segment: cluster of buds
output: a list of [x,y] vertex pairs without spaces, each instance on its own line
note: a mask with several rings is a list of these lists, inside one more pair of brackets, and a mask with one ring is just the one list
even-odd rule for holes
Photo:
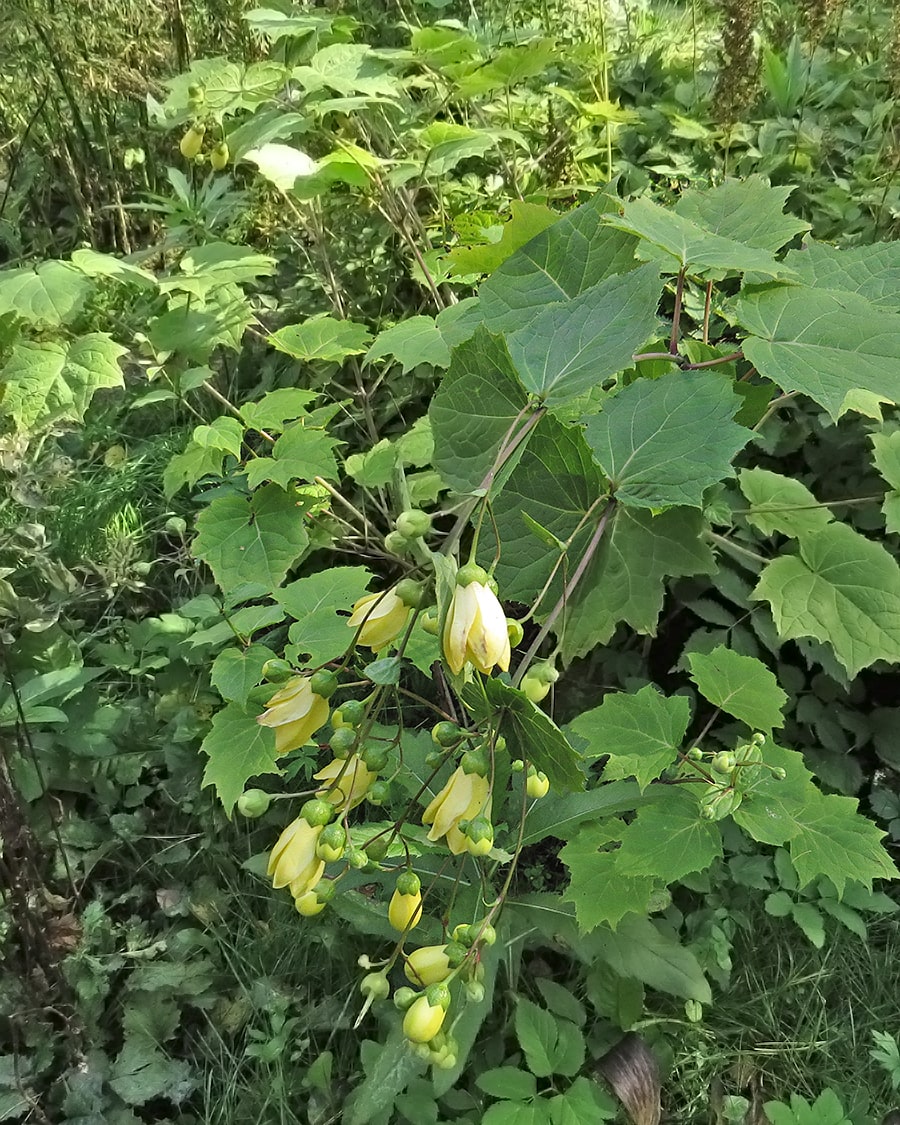
[[756,732],[747,742],[736,747],[734,752],[725,750],[706,752],[695,746],[687,751],[684,758],[688,767],[702,770],[708,786],[700,799],[700,815],[709,820],[720,820],[736,811],[742,803],[744,798],[762,778],[767,776],[782,781],[786,775],[783,768],[765,763],[763,759],[762,748],[766,740],[762,732]]
[[[192,85],[189,89],[188,106],[193,116],[191,123],[180,140],[179,148],[183,157],[192,162],[200,158],[208,130],[215,126],[215,119],[206,113],[205,89],[200,85]],[[209,162],[214,171],[223,171],[229,162],[230,154],[227,142],[223,133],[218,141],[209,152]]]

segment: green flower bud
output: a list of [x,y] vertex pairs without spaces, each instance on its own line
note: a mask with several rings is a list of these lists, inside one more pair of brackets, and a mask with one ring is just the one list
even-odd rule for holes
[[386,975],[382,972],[374,972],[366,975],[361,981],[359,987],[364,996],[370,997],[374,1000],[378,1000],[386,998],[390,992],[390,986]]
[[517,619],[507,618],[507,631],[509,638],[511,647],[515,647],[521,643],[524,637],[524,629],[521,623]]
[[467,849],[473,856],[483,856],[488,854],[493,846],[493,826],[488,818],[483,815],[479,815],[469,821],[464,831]]
[[519,759],[514,759],[511,763],[510,767],[512,772],[516,773],[524,771],[524,764],[523,760]]
[[420,879],[416,873],[410,869],[406,869],[399,874],[396,883],[396,890],[402,895],[415,895],[421,892],[421,883]]
[[460,764],[464,773],[468,775],[477,774],[482,777],[487,777],[490,767],[487,755],[482,747],[481,749],[468,751],[462,756]]
[[489,946],[493,946],[496,941],[496,932],[494,927],[489,923],[479,928],[476,924],[475,928],[475,933],[480,935],[478,940],[484,945]]
[[375,744],[366,747],[361,755],[362,761],[366,768],[371,772],[378,773],[385,769],[388,761],[388,751],[385,747]]
[[388,838],[386,834],[381,834],[368,842],[364,845],[369,861],[379,862],[387,854],[388,846]]
[[334,822],[325,826],[320,834],[316,849],[317,856],[327,863],[339,861],[344,855],[347,837],[345,829],[340,823]]
[[363,722],[366,716],[366,705],[362,700],[350,699],[341,704],[339,709],[343,722],[352,726],[358,726]]
[[330,698],[338,687],[339,683],[337,676],[331,671],[325,669],[321,669],[313,674],[310,679],[310,687],[313,693],[324,699]]
[[535,704],[540,703],[549,694],[550,688],[550,684],[542,680],[530,670],[529,670],[522,679],[521,684],[521,689],[528,699]]
[[439,632],[439,619],[437,611],[434,607],[429,607],[419,617],[419,624],[426,633],[433,636],[437,636]]
[[433,770],[438,768],[443,762],[445,757],[445,753],[440,751],[434,750],[436,751],[430,751],[426,756],[425,762],[427,767]]
[[369,788],[366,795],[367,802],[376,807],[379,807],[385,804],[390,798],[390,786],[388,781],[380,780],[373,783]]
[[268,682],[279,683],[284,682],[291,678],[294,674],[294,670],[288,661],[278,658],[273,658],[265,662],[262,669],[262,676]]
[[399,599],[407,606],[411,608],[418,608],[422,603],[424,596],[424,589],[423,584],[412,579],[404,578],[397,582],[394,588],[394,592]]
[[329,741],[329,745],[337,758],[345,758],[355,749],[357,741],[357,735],[354,729],[348,726],[342,726],[334,730]]
[[407,539],[416,539],[427,535],[431,531],[432,521],[430,514],[418,509],[409,509],[400,513],[395,522],[395,529]]
[[398,531],[392,531],[385,536],[384,543],[385,550],[390,554],[402,557],[407,554],[411,546],[410,540]]
[[272,800],[269,794],[259,789],[249,789],[242,793],[238,799],[237,804],[238,812],[247,819],[254,819],[263,815],[268,809]]
[[415,990],[407,986],[404,986],[396,990],[393,997],[393,1002],[396,1008],[401,1011],[406,1011],[418,997],[420,994]]
[[778,780],[784,780],[787,775],[785,768],[774,766],[776,767],[769,767],[773,779]]
[[322,799],[315,798],[306,802],[303,806],[300,814],[309,825],[314,827],[327,825],[333,818],[335,811],[334,805]]
[[448,1071],[454,1069],[458,1063],[458,1056],[452,1052],[442,1053],[442,1054],[435,1059],[433,1065],[439,1069]]
[[689,760],[696,762],[702,761],[704,756],[702,750],[698,747],[692,747],[687,751],[686,756]]
[[545,796],[549,790],[550,786],[549,780],[544,772],[539,771],[534,774],[529,774],[526,780],[526,793],[529,798],[537,800]]
[[714,756],[711,763],[711,767],[713,771],[721,774],[729,774],[734,771],[736,764],[736,759],[734,754],[726,751],[721,751]]
[[355,847],[350,847],[347,851],[345,857],[350,868],[354,870],[361,870],[367,866],[370,861],[369,857],[363,849]]
[[431,731],[431,736],[434,743],[445,748],[449,748],[454,746],[462,739],[462,732],[458,724],[454,722],[445,720],[439,722],[434,725]]
[[701,815],[704,819],[718,821],[733,813],[740,805],[742,801],[742,794],[731,787],[724,789],[717,787],[710,787],[701,799]]
[[484,1001],[485,991],[484,985],[480,981],[471,980],[464,983],[464,988],[467,999],[471,1002],[478,1003]]
[[452,941],[470,948],[474,941],[475,932],[471,926],[467,924],[458,924],[452,932]]
[[477,564],[470,562],[459,568],[456,577],[456,585],[465,588],[475,581],[483,585],[487,585],[488,577],[487,573],[482,567]]

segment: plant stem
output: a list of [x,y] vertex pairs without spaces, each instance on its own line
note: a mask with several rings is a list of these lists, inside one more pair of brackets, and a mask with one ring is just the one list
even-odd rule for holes
[[676,284],[675,299],[672,328],[670,339],[669,350],[672,355],[678,355],[678,345],[680,329],[680,322],[683,299],[683,294],[685,278],[685,271],[684,266],[679,272]]

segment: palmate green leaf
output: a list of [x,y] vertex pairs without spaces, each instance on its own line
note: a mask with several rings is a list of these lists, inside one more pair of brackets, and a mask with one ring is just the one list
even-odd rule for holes
[[801,250],[792,250],[785,256],[785,263],[793,269],[801,283],[812,288],[833,290],[856,293],[870,301],[877,308],[890,312],[900,312],[900,245],[896,242],[885,242],[842,249],[809,239]]
[[828,508],[820,504],[812,493],[799,481],[758,467],[740,470],[739,481],[741,489],[750,504],[750,511],[746,513],[747,521],[766,536],[778,532],[796,538],[803,533],[820,530],[832,522],[832,516]]
[[567,402],[632,365],[632,356],[655,332],[658,323],[656,312],[663,285],[655,265],[649,264],[625,274],[610,277],[567,302],[549,305],[526,326],[508,336],[510,354],[523,385],[551,406]]
[[92,281],[80,270],[68,263],[57,261],[48,261],[40,264],[36,269],[26,268],[7,270],[0,273],[0,316],[9,313],[35,326],[56,327],[69,323],[78,312],[94,287]]
[[716,823],[701,818],[699,802],[694,794],[686,792],[684,787],[673,787],[668,799],[639,808],[635,817],[618,835],[622,843],[615,855],[617,872],[627,877],[652,876],[668,884],[688,874],[706,869],[714,860],[722,855],[721,833]]
[[481,310],[486,324],[492,332],[511,333],[523,328],[540,315],[548,304],[569,301],[609,277],[637,268],[634,256],[637,240],[632,236],[602,225],[602,215],[618,207],[618,198],[599,191],[592,199],[535,236],[505,261],[479,289]]
[[549,1107],[551,1125],[600,1125],[604,1122],[613,1121],[618,1117],[618,1108],[611,1097],[584,1076],[578,1076],[564,1093],[554,1095],[550,1100]]
[[451,356],[450,351],[433,317],[423,315],[411,317],[386,330],[379,333],[366,354],[365,363],[370,364],[389,355],[400,363],[403,375],[420,365],[425,364],[438,368],[445,368],[449,365]]
[[539,1078],[548,1078],[553,1074],[574,1075],[584,1063],[585,1047],[583,1036],[575,1024],[541,1008],[523,996],[518,996],[516,1002],[514,1022],[516,1037],[525,1055],[528,1067],[532,1074]]
[[266,485],[250,499],[237,495],[216,497],[197,519],[197,535],[192,546],[192,553],[209,566],[219,586],[226,592],[243,583],[259,583],[268,590],[274,590],[280,585],[290,567],[306,549],[309,539],[304,523],[304,509],[290,493],[275,485]]
[[468,126],[446,121],[436,121],[421,131],[418,138],[419,145],[424,149],[423,172],[425,176],[441,177],[450,172],[462,161],[468,158],[481,155],[496,146],[499,138],[496,133],[482,129],[475,129]]
[[[810,224],[795,216],[783,214],[784,206],[794,187],[771,187],[762,176],[754,174],[743,180],[729,180],[709,190],[687,189],[678,199],[673,209],[675,213],[711,233],[726,236],[729,240],[772,252],[778,250],[798,234],[809,229]],[[788,258],[790,266],[796,268],[794,259],[797,255],[793,252]]]
[[[481,488],[505,437],[509,434],[517,418],[523,418],[528,396],[520,385],[504,340],[479,328],[471,339],[454,349],[450,367],[432,401],[429,412],[434,438],[434,467],[449,486],[460,492],[473,492]],[[507,464],[507,473],[515,465],[517,458],[515,454]]]
[[243,648],[229,648],[220,652],[214,661],[210,674],[211,682],[223,699],[234,702],[242,706],[246,703],[251,691],[262,679],[262,670],[267,661],[275,657],[275,653],[265,645],[253,644]]
[[885,519],[886,530],[890,533],[900,533],[900,430],[889,433],[877,433],[871,435],[874,451],[874,463],[879,473],[892,488],[886,495],[882,508]]
[[693,953],[682,945],[673,927],[662,921],[654,921],[641,914],[632,914],[624,918],[615,931],[604,927],[597,928],[583,941],[581,952],[590,964],[605,962],[619,977],[636,979],[650,987],[673,995],[707,1004],[712,1002],[711,990],[701,967]]
[[105,333],[94,332],[63,342],[24,343],[15,345],[8,360],[0,372],[0,412],[11,418],[17,429],[26,430],[42,427],[63,419],[81,421],[96,391],[125,385],[118,360],[127,352]]
[[586,741],[588,746],[582,752],[588,762],[609,754],[603,773],[604,781],[635,777],[641,792],[669,766],[674,762],[684,737],[690,717],[689,700],[683,696],[664,697],[653,685],[647,685],[634,694],[612,693],[605,696],[601,705],[576,717],[568,725],[568,729]]
[[517,250],[556,222],[560,217],[545,205],[513,200],[510,204],[510,219],[505,223],[499,241],[476,246],[462,246],[454,248],[447,256],[448,269],[451,276],[459,276],[483,273],[491,274]]
[[364,353],[371,336],[365,325],[346,320],[338,320],[325,314],[310,319],[301,324],[286,326],[270,336],[269,341],[275,348],[295,358],[309,362],[315,361],[340,362],[349,355]]
[[277,773],[274,731],[259,725],[254,714],[247,711],[238,703],[230,703],[214,716],[211,729],[201,744],[201,750],[209,757],[202,780],[202,786],[213,785],[226,812],[229,816],[247,781],[257,775]]
[[846,1114],[836,1093],[827,1087],[812,1105],[804,1097],[795,1093],[790,1095],[790,1104],[771,1101],[763,1105],[767,1119],[774,1125],[852,1125],[850,1117]]
[[530,1102],[519,1102],[506,1100],[494,1103],[486,1109],[481,1119],[481,1125],[552,1125],[549,1106],[542,1097]]
[[241,456],[243,440],[243,428],[236,418],[228,416],[223,416],[214,420],[211,424],[195,427],[192,437],[193,443],[203,449],[207,448],[229,453],[239,460]]
[[663,255],[653,254],[654,259],[659,258],[665,272],[676,273],[683,269],[691,277],[710,271],[750,271],[772,277],[791,277],[792,271],[774,258],[771,252],[751,246],[732,238],[716,234],[695,222],[646,198],[639,198],[619,205],[619,213],[605,216],[605,222],[614,228],[628,232],[644,240]]
[[800,822],[806,802],[815,802],[817,791],[801,754],[779,747],[769,739],[762,748],[763,759],[766,764],[784,771],[785,777],[779,781],[768,771],[764,771],[744,795],[741,805],[733,814],[734,821],[756,841],[778,847],[786,843],[800,831]]
[[473,686],[464,691],[466,701],[483,711],[486,705],[502,735],[506,738],[510,756],[528,761],[546,774],[553,788],[564,790],[580,790],[584,788],[584,776],[579,766],[579,756],[553,721],[521,692],[495,678],[483,680],[484,700]]
[[226,453],[220,449],[199,446],[191,442],[182,453],[174,455],[169,461],[163,473],[163,491],[168,500],[185,485],[193,486],[207,476],[221,476]]
[[[642,793],[636,784],[631,782],[615,782],[575,793],[555,794],[551,792],[529,812],[523,837],[523,846],[528,846],[549,837],[566,840],[575,835],[586,822],[630,812],[643,804],[662,797],[659,787],[650,787]],[[573,730],[573,724],[568,724],[566,731]]]
[[761,661],[734,651],[720,645],[707,654],[694,652],[688,655],[692,679],[700,692],[708,701],[756,730],[771,733],[772,728],[784,726],[783,709],[789,697],[779,686],[775,676]]
[[243,284],[255,281],[258,277],[271,275],[275,272],[276,261],[273,257],[259,254],[250,247],[219,242],[212,242],[191,250],[181,259],[180,268],[185,277],[174,276],[161,283],[160,288],[164,291],[168,288],[189,288],[189,283],[196,283],[200,288],[193,290],[201,295],[210,289],[226,284]]
[[257,401],[247,403],[241,406],[241,416],[248,427],[260,430],[281,432],[285,427],[286,422],[305,417],[307,413],[307,407],[318,397],[315,392],[296,387],[276,389],[265,394]]
[[89,248],[81,248],[72,252],[71,259],[72,265],[90,278],[104,277],[112,279],[124,284],[135,284],[142,288],[156,288],[158,283],[156,276],[151,272],[114,255],[99,252]]
[[197,301],[188,304],[186,295],[178,295],[187,302],[173,307],[152,321],[148,330],[150,341],[158,352],[178,352],[193,363],[200,365],[207,363],[211,354],[219,344],[237,352],[246,327],[254,320],[248,303],[238,287],[223,285],[210,292],[204,305]]
[[352,640],[355,631],[348,626],[348,616],[338,616],[338,610],[349,612],[354,602],[364,595],[373,575],[364,567],[332,567],[296,581],[276,592],[275,596],[279,603],[294,620],[289,635],[297,657],[312,665],[319,665],[344,653]]
[[271,457],[263,456],[250,460],[244,468],[249,487],[253,489],[265,481],[274,481],[286,489],[293,483],[299,481],[311,483],[317,477],[337,481],[339,474],[333,451],[341,443],[339,439],[333,438],[325,429],[311,425],[307,426],[300,420],[287,426],[272,448]]
[[545,38],[500,50],[488,64],[476,66],[470,73],[459,80],[458,89],[460,95],[465,98],[475,97],[501,87],[511,87],[544,71],[560,55],[553,40]]
[[562,630],[562,657],[568,661],[585,654],[598,644],[607,642],[620,622],[625,622],[638,632],[654,636],[665,593],[665,578],[715,573],[715,559],[703,536],[706,525],[701,513],[695,509],[673,508],[657,515],[619,505],[616,509],[594,559],[577,590]]
[[559,857],[569,870],[570,882],[563,895],[563,900],[573,904],[579,929],[585,934],[601,925],[607,925],[615,929],[627,914],[648,914],[653,895],[660,888],[660,881],[651,875],[623,876],[617,870],[615,853],[604,849],[616,840],[616,830],[613,826],[622,822],[588,824],[559,852]]
[[308,65],[295,67],[291,75],[310,93],[326,88],[346,97],[356,93],[389,97],[396,96],[400,89],[398,80],[390,74],[390,65],[378,57],[367,44],[335,43],[318,50]]
[[772,285],[750,290],[739,298],[726,315],[750,334],[744,343],[744,354],[760,373],[787,392],[801,392],[826,409],[835,421],[849,409],[859,409],[859,397],[851,392],[865,391],[867,398],[893,403],[900,402],[900,315],[882,311],[857,294],[789,286]]
[[681,372],[654,380],[638,379],[605,402],[603,412],[585,419],[585,438],[612,485],[619,503],[659,509],[677,504],[702,508],[704,490],[731,474],[731,461],[750,438],[752,433],[732,420],[741,403],[727,382],[707,372]]
[[787,640],[808,637],[829,644],[850,677],[879,660],[900,663],[900,567],[885,549],[843,524],[833,523],[822,529],[799,536],[799,555],[779,557],[765,567],[751,598],[769,602],[780,638]]

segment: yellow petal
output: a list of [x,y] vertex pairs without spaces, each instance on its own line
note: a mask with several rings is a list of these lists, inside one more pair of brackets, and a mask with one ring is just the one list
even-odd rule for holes
[[267,704],[267,710],[256,719],[260,725],[274,727],[304,718],[309,712],[317,698],[312,691],[308,677],[295,677],[271,697]]
[[508,670],[510,659],[510,643],[505,613],[497,597],[489,587],[476,583],[472,583],[479,609],[479,621],[482,633],[484,659],[489,671],[495,664],[503,670]]
[[456,586],[445,624],[443,643],[445,657],[452,671],[457,674],[461,671],[466,661],[466,652],[469,635],[477,616],[478,606],[472,583],[467,587]]
[[444,790],[445,796],[436,812],[435,818],[428,836],[429,840],[434,841],[445,835],[451,827],[455,827],[460,819],[465,816],[465,811],[472,799],[473,775],[466,774],[460,766],[450,778]]

